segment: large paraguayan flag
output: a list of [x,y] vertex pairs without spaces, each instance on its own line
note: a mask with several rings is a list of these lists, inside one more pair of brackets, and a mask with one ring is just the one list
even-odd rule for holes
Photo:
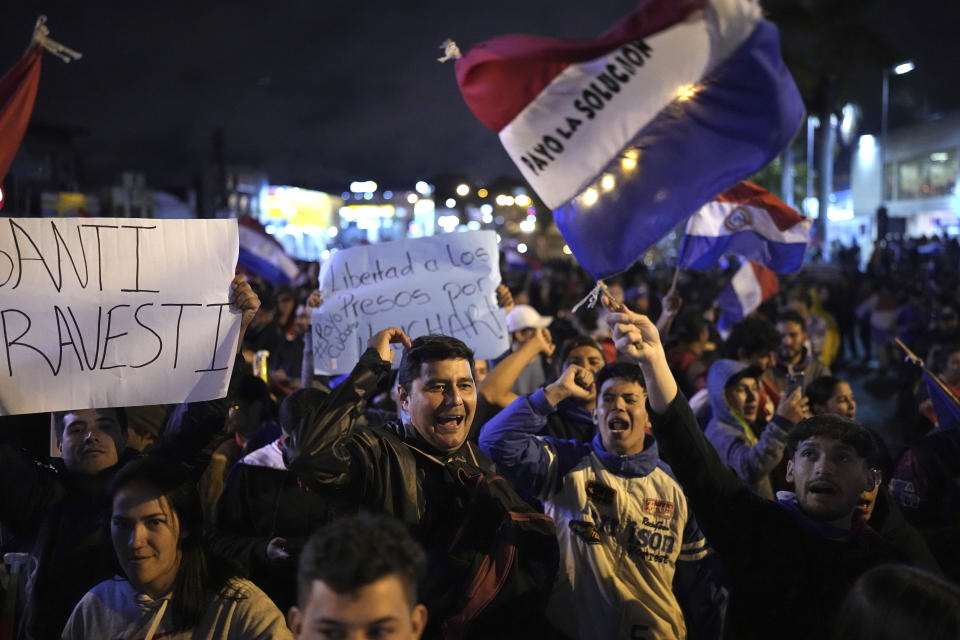
[[718,296],[718,303],[722,311],[725,324],[729,325],[742,319],[751,313],[767,300],[778,292],[779,288],[776,274],[766,267],[751,260],[744,260],[741,266],[727,285]]
[[715,195],[764,166],[788,143],[803,121],[802,99],[780,56],[776,27],[762,19],[758,2],[749,0],[648,0],[597,40],[577,42],[521,35],[502,36],[477,45],[456,62],[457,76],[465,101],[479,119],[498,134],[506,150],[532,188],[553,211],[555,221],[580,264],[599,280],[625,270],[648,248]]
[[299,272],[299,267],[286,253],[278,242],[263,231],[259,224],[248,218],[238,219],[239,245],[238,264],[249,271],[261,276],[275,286],[286,285],[290,284]]
[[724,253],[732,252],[756,261],[778,273],[796,272],[801,268],[805,249],[808,244],[811,220],[800,215],[793,209],[765,190],[748,182],[741,182],[702,207],[688,222],[679,257],[679,267],[704,270],[713,268]]

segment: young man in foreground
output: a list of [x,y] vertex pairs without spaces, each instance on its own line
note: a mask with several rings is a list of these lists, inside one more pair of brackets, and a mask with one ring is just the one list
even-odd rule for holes
[[288,623],[298,640],[321,638],[346,638],[416,640],[420,638],[425,627],[428,613],[424,605],[418,603],[417,584],[423,579],[426,569],[426,558],[422,549],[414,542],[401,524],[387,517],[366,514],[336,521],[322,528],[308,542],[300,561],[298,577],[298,606],[292,607],[288,615]]

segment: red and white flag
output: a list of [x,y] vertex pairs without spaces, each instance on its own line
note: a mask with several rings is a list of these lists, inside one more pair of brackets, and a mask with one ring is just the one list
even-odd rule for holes
[[[32,113],[38,88],[42,55],[42,47],[35,43],[21,60],[0,79],[0,186],[4,179],[20,146]],[[0,198],[0,208],[4,200]]]
[[744,261],[740,268],[718,297],[718,302],[723,312],[724,323],[728,326],[744,318],[755,310],[764,302],[777,293],[779,289],[776,274],[766,267],[750,259]]

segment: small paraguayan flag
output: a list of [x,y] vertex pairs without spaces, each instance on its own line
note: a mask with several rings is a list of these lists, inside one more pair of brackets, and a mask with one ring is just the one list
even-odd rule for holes
[[960,425],[960,402],[946,387],[942,381],[925,369],[924,374],[927,388],[937,420],[937,427],[944,428]]
[[718,302],[723,314],[724,324],[728,326],[744,318],[755,310],[764,302],[777,293],[779,289],[776,274],[769,269],[751,260],[744,260],[741,266],[727,285],[718,296]]
[[238,220],[239,246],[238,264],[248,270],[262,277],[275,286],[289,285],[298,274],[299,268],[294,260],[290,258],[282,247],[276,240],[265,233],[259,225],[251,219],[246,217]]
[[679,264],[680,268],[707,270],[713,268],[724,253],[735,253],[755,261],[779,273],[795,272],[801,268],[805,250],[808,244],[811,220],[802,216],[769,192],[745,180],[704,205],[688,222],[680,253]]
[[763,167],[787,145],[803,122],[804,108],[798,89],[781,58],[777,28],[762,19],[759,3],[753,0],[649,0],[595,41],[569,41],[522,35],[501,36],[475,46],[456,61],[457,78],[465,101],[478,118],[498,135],[506,150],[528,183],[554,212],[554,220],[579,263],[598,280],[628,269],[646,250],[715,195]]

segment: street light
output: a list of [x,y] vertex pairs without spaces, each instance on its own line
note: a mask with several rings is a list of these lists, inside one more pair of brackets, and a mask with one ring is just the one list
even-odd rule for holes
[[908,60],[895,65],[892,67],[884,67],[883,72],[882,96],[881,131],[881,144],[879,162],[881,175],[880,182],[880,207],[884,204],[886,192],[886,174],[885,159],[887,148],[887,127],[888,113],[889,79],[891,72],[895,75],[902,75],[914,70],[915,66],[913,62]]

